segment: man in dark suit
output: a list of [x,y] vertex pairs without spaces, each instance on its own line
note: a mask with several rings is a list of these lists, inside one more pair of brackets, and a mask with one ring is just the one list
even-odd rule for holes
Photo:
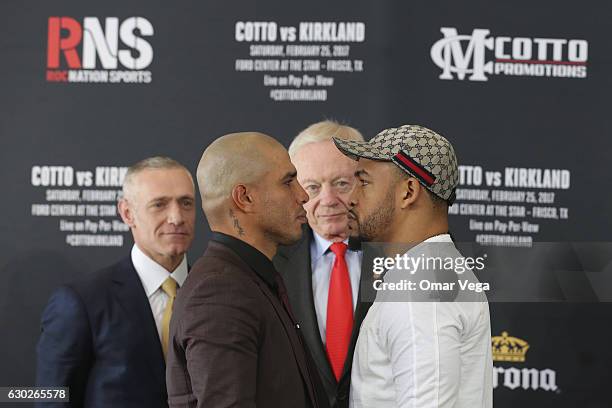
[[[332,141],[333,135],[348,140],[364,140],[356,129],[330,121],[324,121],[312,125],[298,135],[289,148],[291,159],[297,170],[298,181],[309,195],[309,200],[304,206],[307,212],[309,226],[300,242],[293,246],[280,248],[274,262],[286,284],[291,305],[321,376],[331,407],[348,407],[348,396],[350,385],[352,357],[360,325],[371,303],[365,301],[361,290],[362,252],[349,243],[348,199],[355,184],[356,162],[352,161],[337,150]],[[362,275],[366,279],[372,274],[366,272]]]
[[292,318],[283,282],[271,262],[279,244],[292,244],[301,237],[301,224],[307,222],[302,206],[309,198],[296,181],[296,172],[283,146],[271,137],[258,133],[245,132],[227,135],[216,140],[206,149],[198,166],[197,177],[204,211],[213,234],[206,252],[194,265],[176,301],[171,326],[171,339],[167,371],[167,382],[170,407],[224,408],[255,407],[327,407],[326,399],[308,354],[303,345],[299,326]]
[[[42,317],[42,331],[37,350],[37,386],[61,387],[69,387],[70,403],[54,405],[72,407],[167,407],[164,355],[167,347],[169,322],[176,290],[187,277],[186,253],[192,241],[195,218],[194,184],[189,171],[177,161],[163,157],[153,157],[142,161],[129,168],[123,183],[123,198],[119,201],[118,210],[125,223],[130,227],[135,243],[130,256],[114,265],[59,288],[51,297]],[[41,407],[54,406],[49,403],[41,403]]]

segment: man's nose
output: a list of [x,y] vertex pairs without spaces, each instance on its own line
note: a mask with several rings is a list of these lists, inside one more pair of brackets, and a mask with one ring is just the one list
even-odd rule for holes
[[348,205],[349,210],[357,206],[358,202],[358,197],[360,193],[360,189],[359,186],[355,186],[350,194],[347,205]]
[[308,202],[309,198],[308,194],[306,192],[299,183],[295,182],[294,184],[296,187],[296,197],[298,202],[302,205]]
[[184,218],[183,211],[182,211],[180,203],[175,202],[170,205],[167,218],[167,222],[170,224],[176,225],[180,225],[184,222]]
[[333,187],[327,185],[323,185],[319,194],[320,204],[326,206],[333,206],[337,205],[340,200],[337,193]]

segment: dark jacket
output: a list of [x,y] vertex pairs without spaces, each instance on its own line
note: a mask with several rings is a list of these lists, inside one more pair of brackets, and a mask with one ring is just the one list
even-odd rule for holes
[[66,407],[168,407],[164,372],[165,366],[161,344],[147,296],[129,256],[115,265],[94,273],[75,283],[62,286],[51,297],[42,317],[42,331],[37,350],[37,385],[46,387],[65,386],[70,388],[70,403],[41,403],[41,407],[61,406]]
[[299,331],[279,299],[275,279],[277,274],[272,264],[264,255],[248,244],[226,235],[215,233],[204,255],[194,264],[188,277],[176,298],[170,329],[167,376],[170,407],[259,407],[316,407],[327,406],[320,382],[316,377],[316,370],[308,365],[308,357],[301,342]]
[[362,278],[354,318],[354,324],[348,354],[340,381],[336,380],[326,354],[325,347],[321,340],[314,303],[310,251],[310,244],[313,239],[312,231],[309,227],[304,233],[303,239],[298,243],[289,247],[280,247],[273,263],[285,282],[292,309],[296,319],[300,325],[307,345],[320,374],[331,407],[348,407],[349,403],[350,377],[353,354],[360,326],[372,302],[365,302],[362,289],[369,286],[363,281],[371,276],[371,268],[364,267],[370,263],[364,258],[362,265]]

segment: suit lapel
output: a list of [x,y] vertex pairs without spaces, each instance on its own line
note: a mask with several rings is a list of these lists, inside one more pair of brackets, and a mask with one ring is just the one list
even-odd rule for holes
[[336,382],[329,363],[319,329],[314,302],[314,298],[312,284],[312,279],[310,249],[310,243],[313,238],[311,230],[309,228],[305,233],[306,239],[303,239],[291,254],[285,258],[286,265],[282,269],[287,274],[292,274],[291,279],[287,278],[285,281],[289,297],[292,301],[292,305],[295,316],[301,327],[304,339],[310,351],[314,361],[325,378],[325,382]]
[[142,351],[146,360],[150,365],[154,376],[159,383],[165,388],[165,363],[162,349],[154,318],[151,310],[149,302],[139,278],[130,258],[126,258],[120,265],[115,272],[113,279],[115,287],[113,292],[128,318],[129,323],[133,329],[134,337],[139,340],[131,340],[134,341],[141,341],[143,346]]
[[[276,260],[277,269],[285,274],[284,279],[295,317],[301,326],[303,337],[311,353],[313,359],[327,383],[336,383],[321,337],[316,314],[312,284],[312,278],[310,244],[313,238],[311,228],[305,228],[303,240],[289,251],[280,252]],[[363,252],[360,286],[358,292],[358,298],[354,315],[354,323],[349,346],[349,356],[353,355],[361,324],[367,313],[372,303],[363,299],[373,299],[373,295],[363,293],[362,288],[371,288],[372,258],[370,251]],[[345,381],[350,375],[352,364],[352,358],[347,358],[340,381]],[[358,244],[354,249],[358,249],[362,245]]]
[[[361,287],[360,285],[356,307],[354,314],[354,322],[349,345],[349,350],[348,355],[349,357],[353,355],[360,329],[361,324],[367,313],[372,303],[362,301],[362,294]],[[352,358],[347,358],[344,365],[343,371],[342,378],[347,375],[350,375],[352,364]],[[362,268],[362,277],[364,272]]]
[[264,294],[268,299],[272,305],[284,328],[291,343],[294,356],[307,388],[311,401],[313,401],[313,406],[316,406],[317,399],[315,395],[314,385],[308,369],[308,364],[306,360],[305,350],[303,350],[303,346],[294,323],[289,316],[281,302],[271,291],[267,286],[267,284],[260,279],[257,279],[257,283]]

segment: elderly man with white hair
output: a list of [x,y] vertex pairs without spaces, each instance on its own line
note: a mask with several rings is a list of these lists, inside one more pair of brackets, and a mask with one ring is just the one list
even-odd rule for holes
[[331,407],[347,407],[353,350],[360,324],[370,304],[361,301],[360,282],[362,272],[362,252],[349,243],[348,199],[355,185],[356,163],[343,155],[333,144],[332,138],[337,137],[344,140],[363,141],[362,135],[354,128],[327,120],[310,125],[297,136],[289,147],[290,157],[297,170],[297,179],[309,196],[309,200],[304,206],[307,212],[308,224],[303,239],[294,246],[281,248],[274,262],[286,282],[291,305],[298,320],[323,382]]

